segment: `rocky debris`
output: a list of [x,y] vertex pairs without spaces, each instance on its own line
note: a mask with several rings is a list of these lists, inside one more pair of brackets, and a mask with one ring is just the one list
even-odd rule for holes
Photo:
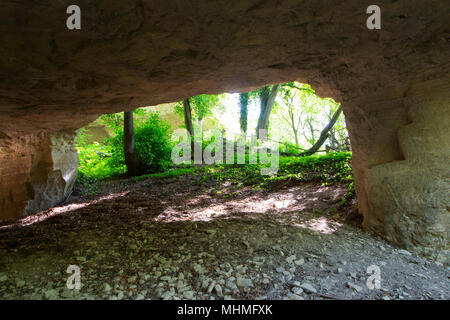
[[[308,225],[308,221],[320,219],[325,216],[302,212],[279,215],[264,215],[257,217],[230,216],[226,219],[213,219],[209,221],[179,221],[163,223],[150,219],[152,211],[145,215],[133,211],[134,206],[142,206],[155,191],[147,190],[140,195],[136,190],[119,200],[107,200],[65,215],[23,228],[0,230],[0,299],[164,299],[168,300],[191,299],[295,299],[450,299],[448,278],[450,273],[448,266],[425,259],[413,254],[399,254],[399,249],[352,226],[341,225],[332,232],[319,234],[297,224]],[[159,196],[173,208],[186,208],[187,197],[175,198],[170,195],[183,191],[172,184],[158,186],[160,192],[167,192],[169,199]],[[68,290],[66,286],[68,265],[80,265],[81,290]],[[381,289],[366,290],[367,267],[377,265],[381,271]],[[204,206],[211,206],[212,200]]]
[[357,285],[350,282],[347,282],[346,284],[348,288],[350,288],[358,292],[359,293],[363,291],[363,288],[362,287]]
[[312,293],[317,293],[317,291],[314,286],[309,283],[306,282],[302,284],[301,283],[300,287],[307,292]]
[[236,283],[237,287],[242,288],[252,287],[253,285],[253,284],[251,280],[246,278],[239,277],[236,279]]

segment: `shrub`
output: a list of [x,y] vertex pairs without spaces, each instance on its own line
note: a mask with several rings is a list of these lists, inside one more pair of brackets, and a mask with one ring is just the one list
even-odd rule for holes
[[[170,127],[167,122],[160,119],[157,113],[149,114],[148,120],[135,124],[135,145],[137,157],[142,166],[143,171],[148,172],[160,172],[167,169],[171,162],[171,156],[172,144],[170,134]],[[107,161],[107,165],[111,168],[116,168],[120,170],[125,167],[124,146],[124,135],[123,128],[116,128],[114,137],[105,140],[111,149],[111,156]]]

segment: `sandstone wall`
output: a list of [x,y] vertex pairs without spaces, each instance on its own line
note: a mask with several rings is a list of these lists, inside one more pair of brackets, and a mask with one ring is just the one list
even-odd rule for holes
[[14,139],[2,139],[0,147],[0,219],[8,219],[17,218],[27,214],[47,209],[58,204],[68,196],[72,189],[77,173],[78,155],[74,147],[73,140],[75,133],[62,131],[52,134],[36,134]]
[[450,262],[449,232],[450,228],[450,85],[450,79],[439,79],[414,85],[408,91],[404,101],[408,111],[408,123],[399,128],[397,134],[399,145],[404,159],[373,166],[369,169],[368,190],[368,214],[363,224],[383,235],[390,241],[410,249],[419,246],[425,254],[433,253],[432,248],[440,248],[435,253],[439,260]]

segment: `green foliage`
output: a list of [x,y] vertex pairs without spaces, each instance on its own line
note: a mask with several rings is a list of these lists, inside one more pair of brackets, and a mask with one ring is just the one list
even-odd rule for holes
[[298,155],[300,152],[301,151],[296,145],[289,142],[284,142],[279,144],[279,152],[281,153],[285,153],[294,155]]
[[193,173],[198,169],[196,168],[178,168],[180,169],[175,169],[168,171],[160,173],[155,173],[142,175],[137,177],[133,177],[132,180],[137,181],[135,182],[151,178],[161,178],[159,179],[174,177]]
[[[123,134],[123,113],[102,116],[103,123],[113,130],[114,134],[113,138],[105,139],[104,143],[100,143],[86,144],[86,131],[82,128],[76,138],[76,148],[79,154],[79,158],[78,177],[74,188],[78,190],[83,194],[95,194],[98,190],[101,180],[111,177],[119,176],[127,172],[124,157]],[[154,172],[166,170],[171,162],[171,155],[172,143],[170,139],[170,128],[168,124],[159,119],[158,113],[149,115],[141,109],[134,113],[140,116],[135,129],[136,148],[139,160],[144,164],[148,172]]]
[[227,181],[233,182],[239,185],[252,185],[258,188],[270,188],[271,184],[281,180],[312,181],[318,181],[324,183],[331,183],[340,182],[348,185],[350,190],[354,180],[350,163],[351,159],[351,153],[347,152],[341,152],[339,153],[330,153],[326,155],[316,155],[305,157],[286,157],[280,156],[279,161],[279,168],[277,174],[270,176],[265,176],[261,175],[261,170],[262,164],[248,164],[248,154],[246,164],[242,165],[230,165],[224,164],[216,165],[206,168],[206,173],[203,179],[212,179],[220,183]]
[[111,149],[108,145],[96,143],[90,144],[86,144],[86,131],[82,128],[75,139],[75,147],[79,154],[78,176],[74,188],[84,194],[95,194],[99,188],[100,180],[123,173],[115,168],[110,168],[106,163],[111,154]]
[[[153,113],[143,122],[135,126],[135,146],[138,159],[146,172],[156,172],[166,170],[171,162],[171,156],[172,144],[170,134],[170,127],[167,122],[160,119],[158,113]],[[111,154],[106,163],[109,167],[119,171],[125,170],[124,143],[124,138],[123,127],[117,129],[114,137],[106,139],[106,143],[111,147]]]
[[85,144],[77,143],[76,148],[79,153],[79,168],[78,170],[81,175],[91,179],[95,179],[100,180],[110,176],[115,175],[122,173],[122,171],[115,168],[109,167],[107,164],[108,159],[110,158],[113,150],[110,146],[104,144],[100,144],[96,142],[92,144]]
[[[109,114],[105,114],[99,117],[99,123],[104,125],[111,129],[116,134],[120,133],[121,130],[123,130],[124,112]],[[136,127],[146,122],[148,117],[152,115],[153,113],[146,110],[142,108],[138,108],[133,111],[134,117],[134,122]]]
[[[220,95],[209,95],[204,94],[195,96],[188,98],[191,106],[192,116],[199,120],[200,120],[212,114],[212,110],[220,104]],[[184,117],[184,111],[183,102],[181,101],[176,104],[174,108],[175,113],[183,117]]]

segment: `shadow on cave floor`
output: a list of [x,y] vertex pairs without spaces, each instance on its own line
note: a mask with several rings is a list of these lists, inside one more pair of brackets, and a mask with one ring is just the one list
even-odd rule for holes
[[[337,184],[325,186],[315,183],[282,182],[268,191],[256,191],[249,187],[238,187],[228,184],[218,187],[212,182],[202,182],[198,175],[187,175],[182,177],[162,179],[152,178],[138,182],[125,179],[106,182],[99,195],[92,197],[72,197],[67,204],[27,217],[17,222],[0,224],[0,299],[351,299],[446,299],[450,297],[448,269],[403,250],[398,249],[344,221],[347,214],[335,209],[347,192],[345,186]],[[68,265],[78,265],[81,271],[81,290],[68,290],[66,286]],[[381,273],[381,289],[370,290],[366,284],[368,277],[367,268],[372,265],[379,266]]]

